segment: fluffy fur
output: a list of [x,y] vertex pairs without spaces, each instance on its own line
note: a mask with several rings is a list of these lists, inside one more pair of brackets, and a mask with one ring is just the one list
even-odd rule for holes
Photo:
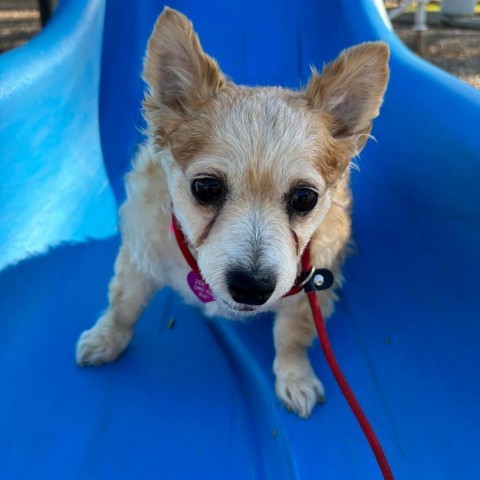
[[[144,77],[148,86],[144,106],[148,127],[146,143],[140,147],[126,180],[127,200],[120,209],[122,242],[109,292],[110,306],[93,328],[84,332],[77,345],[77,362],[81,365],[96,365],[115,360],[127,346],[136,322],[155,291],[168,284],[182,294],[186,301],[204,307],[207,314],[236,318],[267,310],[277,312],[274,326],[276,391],[285,406],[306,418],[317,402],[325,399],[323,386],[312,370],[306,352],[315,333],[305,295],[282,298],[294,282],[303,250],[310,240],[313,264],[333,270],[339,285],[342,266],[350,236],[350,212],[349,165],[352,157],[360,152],[369,136],[373,119],[378,115],[388,78],[388,47],[381,42],[367,43],[346,50],[319,75],[314,69],[306,89],[292,92],[281,88],[252,88],[236,85],[225,78],[214,59],[204,53],[189,20],[178,12],[167,8],[159,17],[149,42],[144,67]],[[276,279],[274,291],[264,304],[247,307],[233,300],[226,278],[233,268]],[[205,279],[218,300],[204,305],[198,301],[185,280],[189,269],[169,228],[172,205]],[[227,192],[221,206],[202,205],[192,196],[191,183],[204,176],[221,178]],[[289,193],[298,186],[310,188],[319,195],[316,207],[304,216],[288,213]],[[325,317],[332,314],[335,295],[333,289],[318,294]]]

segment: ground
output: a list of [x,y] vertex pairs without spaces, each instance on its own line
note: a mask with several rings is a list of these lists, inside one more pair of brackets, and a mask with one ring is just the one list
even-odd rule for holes
[[[422,56],[428,61],[442,68],[475,87],[480,89],[480,16],[476,15],[479,28],[460,29],[444,25],[438,12],[439,8],[438,2],[431,2],[427,18],[429,29],[423,33],[423,49]],[[0,53],[18,46],[26,42],[41,29],[40,16],[34,0],[0,0]],[[394,29],[402,41],[414,51],[417,43],[417,34],[412,30],[413,16],[412,12],[407,12],[394,21]],[[394,6],[399,2],[387,1],[387,6]]]
[[[421,56],[426,60],[436,65],[480,90],[480,19],[478,28],[470,28],[466,29],[454,28],[442,25],[440,15],[431,11],[428,15],[428,30],[422,33],[424,48]],[[417,33],[412,29],[413,21],[413,15],[405,14],[393,23],[395,31],[402,41],[415,52],[417,44]]]
[[[24,8],[20,9],[14,8],[3,8],[7,2],[0,1],[0,53],[22,45],[37,33],[41,28],[40,15],[37,9],[33,8]],[[10,4],[14,2],[8,2]]]

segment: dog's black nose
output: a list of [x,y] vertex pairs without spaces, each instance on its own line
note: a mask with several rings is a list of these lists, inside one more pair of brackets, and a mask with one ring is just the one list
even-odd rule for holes
[[269,299],[275,289],[276,281],[274,275],[255,275],[239,270],[232,270],[227,275],[227,283],[230,294],[235,302],[247,305],[262,305]]

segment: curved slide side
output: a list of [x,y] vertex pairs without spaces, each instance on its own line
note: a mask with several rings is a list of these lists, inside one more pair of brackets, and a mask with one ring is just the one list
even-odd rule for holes
[[82,241],[88,238],[104,238],[113,234],[116,228],[116,207],[102,160],[98,121],[98,99],[104,7],[104,0],[74,1],[61,1],[54,16],[44,31],[23,47],[0,56],[0,204],[0,268],[33,254],[43,253],[51,246],[67,240]]
[[[74,346],[80,331],[91,325],[106,304],[106,291],[119,241],[116,232],[116,205],[124,198],[122,179],[141,134],[141,64],[146,41],[162,5],[152,0],[63,0],[48,28],[26,46],[0,57],[0,297],[0,392],[0,477],[55,479],[114,478],[217,479],[379,479],[379,471],[361,432],[328,371],[316,342],[310,358],[327,389],[328,401],[305,422],[283,410],[273,392],[271,316],[240,324],[216,320],[206,322],[197,310],[187,306],[170,290],[160,292],[145,312],[130,347],[118,362],[98,369],[79,369],[74,362]],[[480,303],[475,289],[480,256],[476,244],[479,232],[480,140],[476,131],[480,112],[480,93],[409,53],[391,30],[380,0],[306,0],[294,5],[284,0],[230,2],[177,0],[169,4],[192,17],[206,50],[218,59],[224,71],[239,83],[296,86],[307,81],[310,63],[320,66],[350,44],[382,38],[392,46],[391,82],[382,111],[373,132],[379,143],[370,142],[358,161],[362,173],[353,173],[355,200],[354,224],[357,253],[350,258],[345,269],[346,284],[329,330],[337,357],[381,440],[397,479],[477,479],[476,450],[480,440],[479,381]]]

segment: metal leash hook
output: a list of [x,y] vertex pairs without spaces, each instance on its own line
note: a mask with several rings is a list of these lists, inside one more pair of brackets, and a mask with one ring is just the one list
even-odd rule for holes
[[323,269],[315,269],[313,266],[305,282],[304,287],[305,292],[316,290],[317,291],[324,290],[328,289],[332,287],[334,282],[334,275],[330,270],[322,268]]

